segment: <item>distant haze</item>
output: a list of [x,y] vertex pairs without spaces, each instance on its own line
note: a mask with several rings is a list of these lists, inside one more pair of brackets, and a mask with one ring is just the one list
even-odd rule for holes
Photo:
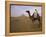
[[22,16],[23,15],[28,16],[28,13],[25,12],[28,10],[30,11],[30,15],[32,15],[34,12],[36,8],[38,12],[41,17],[41,7],[39,6],[22,6],[16,5],[12,5],[11,8],[11,17],[15,17]]

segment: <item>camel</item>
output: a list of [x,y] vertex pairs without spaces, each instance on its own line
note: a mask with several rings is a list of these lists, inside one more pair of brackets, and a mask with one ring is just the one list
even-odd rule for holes
[[[35,8],[36,13],[34,12],[32,16],[30,15],[30,11],[28,10],[25,12],[28,13],[30,19],[32,19],[32,22],[35,24],[40,24],[40,17],[36,9]],[[36,16],[34,15],[36,14]]]

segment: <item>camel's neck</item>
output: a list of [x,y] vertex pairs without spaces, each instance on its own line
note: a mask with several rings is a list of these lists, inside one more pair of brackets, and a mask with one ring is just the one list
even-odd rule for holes
[[31,16],[29,12],[29,18]]
[[29,12],[28,14],[31,19],[31,16]]

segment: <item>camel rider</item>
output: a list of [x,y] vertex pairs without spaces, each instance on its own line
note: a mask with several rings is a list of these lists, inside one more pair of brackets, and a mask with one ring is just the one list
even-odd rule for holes
[[36,8],[32,16],[33,18],[33,20],[37,20],[40,21],[40,17]]
[[37,18],[37,14],[38,14],[37,10],[35,8],[34,17],[35,18]]

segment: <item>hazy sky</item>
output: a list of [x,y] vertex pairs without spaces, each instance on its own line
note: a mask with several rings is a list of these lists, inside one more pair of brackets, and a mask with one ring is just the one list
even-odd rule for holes
[[22,6],[16,5],[12,5],[11,8],[11,17],[17,17],[23,15],[28,16],[28,13],[26,13],[26,10],[29,10],[32,16],[33,12],[34,14],[34,12],[36,8],[38,12],[41,17],[41,7],[39,6],[40,7],[36,6]]

